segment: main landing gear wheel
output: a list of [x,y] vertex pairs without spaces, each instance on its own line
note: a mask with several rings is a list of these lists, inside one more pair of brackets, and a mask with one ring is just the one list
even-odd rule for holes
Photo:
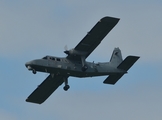
[[82,71],[86,71],[88,68],[85,64],[82,68]]
[[32,70],[33,74],[36,74],[36,70],[34,69]]
[[69,85],[65,85],[63,89],[66,91],[71,87]]

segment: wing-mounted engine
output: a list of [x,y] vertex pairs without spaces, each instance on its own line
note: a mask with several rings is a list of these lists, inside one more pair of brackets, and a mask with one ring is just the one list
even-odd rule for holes
[[64,53],[71,56],[85,56],[86,54],[86,52],[79,51],[74,49],[69,49],[71,50],[65,50]]
[[67,58],[73,58],[74,59],[75,58],[81,60],[82,64],[82,69],[81,67],[82,71],[86,71],[88,68],[87,64],[86,66],[86,60],[85,62],[86,57],[85,57],[87,53],[85,52],[80,51],[73,49],[69,50],[65,50],[64,53],[68,55]]

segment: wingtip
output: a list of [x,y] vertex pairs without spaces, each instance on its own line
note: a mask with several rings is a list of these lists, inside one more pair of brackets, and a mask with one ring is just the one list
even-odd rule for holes
[[127,57],[132,57],[137,59],[137,61],[140,57],[141,56],[136,56],[130,55]]
[[30,103],[41,104],[44,102],[35,102],[31,101],[28,97],[25,101]]
[[103,17],[100,21],[115,21],[117,22],[121,19],[119,18],[113,17],[107,16]]

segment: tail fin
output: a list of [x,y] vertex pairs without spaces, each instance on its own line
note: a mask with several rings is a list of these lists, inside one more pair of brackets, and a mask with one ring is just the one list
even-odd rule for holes
[[119,48],[115,48],[112,54],[110,61],[113,65],[114,66],[116,67],[123,61],[121,51]]

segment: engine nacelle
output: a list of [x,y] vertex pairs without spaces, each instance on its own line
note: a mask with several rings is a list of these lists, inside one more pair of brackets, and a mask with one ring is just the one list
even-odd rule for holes
[[72,50],[67,50],[63,52],[66,53],[68,55],[76,56],[76,55],[80,56],[84,56],[86,53],[85,52],[81,52],[74,49],[70,49]]

